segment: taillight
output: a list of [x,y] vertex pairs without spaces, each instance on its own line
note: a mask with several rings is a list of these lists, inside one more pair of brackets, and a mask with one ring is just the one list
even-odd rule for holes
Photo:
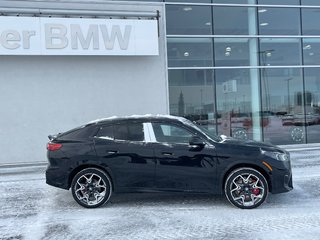
[[50,151],[54,151],[59,150],[62,146],[62,144],[54,143],[48,143],[47,146],[47,150]]

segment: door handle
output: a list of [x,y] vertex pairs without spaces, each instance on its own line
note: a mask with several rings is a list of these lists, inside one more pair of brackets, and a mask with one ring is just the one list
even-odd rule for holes
[[167,156],[173,156],[175,154],[168,152],[162,152],[162,155]]
[[119,151],[114,150],[110,150],[106,152],[109,154],[115,154],[119,152]]

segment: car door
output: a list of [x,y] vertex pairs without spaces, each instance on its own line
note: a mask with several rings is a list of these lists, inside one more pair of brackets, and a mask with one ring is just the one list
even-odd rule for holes
[[178,125],[170,123],[153,122],[152,126],[156,140],[154,144],[155,157],[157,161],[155,179],[156,187],[161,189],[190,191],[209,192],[214,191],[216,180],[216,155],[214,146],[207,143],[203,147],[191,146],[189,145],[189,141],[193,136],[197,136],[196,133],[182,125]]
[[114,183],[117,188],[116,190],[124,191],[142,188],[153,188],[154,184],[155,164],[153,148],[150,144],[145,141],[144,127],[142,122],[124,122],[120,123],[112,124],[101,126],[95,138],[95,147],[100,163],[111,170]]

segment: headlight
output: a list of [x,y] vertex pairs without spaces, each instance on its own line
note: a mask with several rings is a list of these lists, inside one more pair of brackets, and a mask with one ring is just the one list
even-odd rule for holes
[[261,150],[262,154],[263,154],[277,160],[282,161],[289,161],[290,159],[289,155],[285,153],[273,152]]

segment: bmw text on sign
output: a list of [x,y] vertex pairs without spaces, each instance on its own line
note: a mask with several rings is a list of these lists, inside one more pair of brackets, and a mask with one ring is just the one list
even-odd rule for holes
[[52,18],[26,17],[0,17],[0,55],[110,55],[139,56],[158,55],[158,32],[156,20],[148,20],[100,19]]

